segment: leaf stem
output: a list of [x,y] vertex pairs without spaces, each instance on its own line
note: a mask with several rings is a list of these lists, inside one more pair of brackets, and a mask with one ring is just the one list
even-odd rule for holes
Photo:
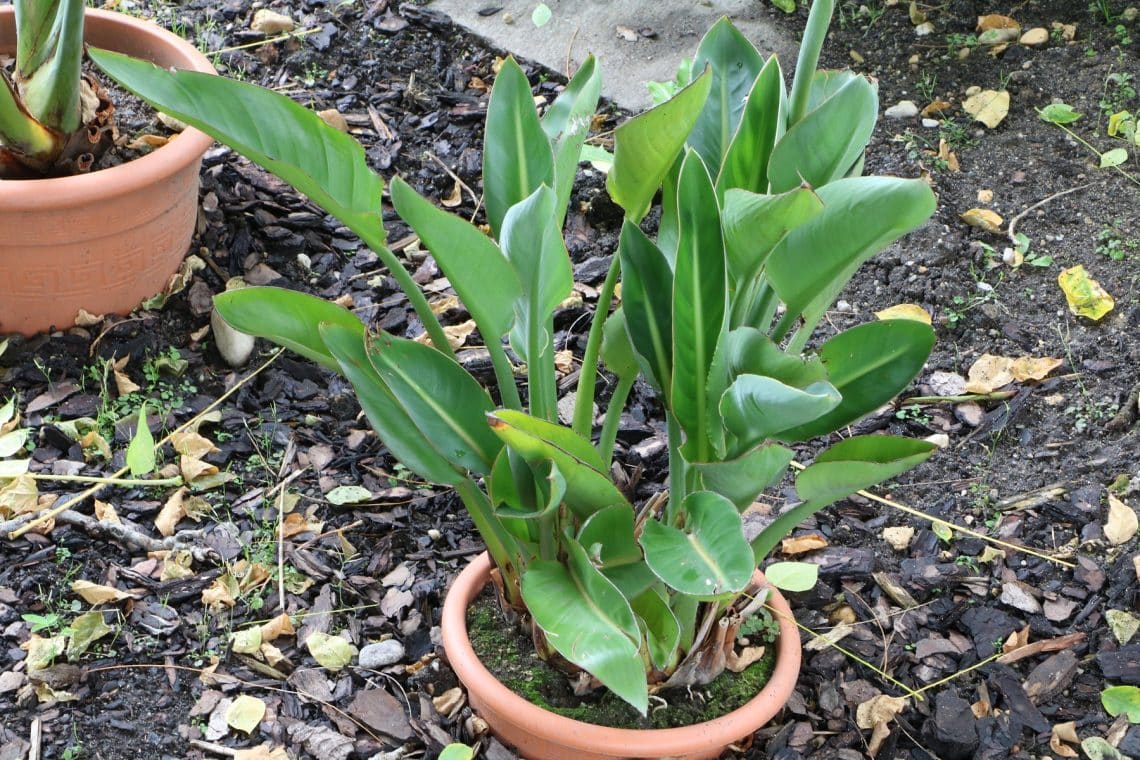
[[613,454],[620,417],[627,399],[636,379],[637,375],[632,375],[620,379],[608,404],[598,443],[598,449],[601,454],[607,471],[612,463]]
[[182,477],[176,477],[156,479],[142,479],[90,476],[76,475],[63,475],[28,473],[23,476],[39,481],[71,482],[108,485],[109,486],[132,487],[136,486],[153,487],[182,486],[183,482]]
[[812,84],[817,67],[821,49],[829,27],[835,4],[834,0],[813,0],[798,56],[794,76],[791,97],[789,118],[787,124],[788,128],[802,119],[806,112]]

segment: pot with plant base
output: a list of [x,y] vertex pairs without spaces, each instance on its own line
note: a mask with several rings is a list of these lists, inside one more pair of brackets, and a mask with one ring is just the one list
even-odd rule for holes
[[[48,179],[0,180],[0,228],[5,232],[0,243],[0,334],[19,333],[26,335],[73,326],[80,309],[92,314],[128,313],[145,298],[161,291],[186,254],[196,221],[201,158],[213,140],[197,129],[187,129],[159,150],[120,165],[82,175]],[[214,72],[211,64],[195,47],[154,24],[118,13],[87,10],[85,40],[92,46],[106,47],[168,67]],[[15,19],[12,7],[0,8],[0,52],[11,54],[15,49]]]
[[624,729],[593,725],[558,715],[536,706],[505,687],[480,661],[469,641],[466,616],[469,607],[491,579],[491,558],[483,553],[461,572],[446,596],[442,616],[443,647],[449,662],[466,689],[473,709],[487,722],[493,733],[529,760],[615,760],[619,758],[681,758],[688,760],[718,757],[727,746],[744,738],[772,719],[783,707],[793,691],[800,670],[801,644],[788,602],[772,587],[769,602],[780,628],[776,644],[776,664],[765,687],[747,703],[733,711],[703,723],[683,727],[659,729]]

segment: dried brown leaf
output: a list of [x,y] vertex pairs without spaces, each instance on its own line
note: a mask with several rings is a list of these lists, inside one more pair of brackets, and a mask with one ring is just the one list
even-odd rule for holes
[[889,696],[880,694],[858,705],[856,712],[856,722],[859,727],[864,730],[873,728],[877,723],[886,723],[894,719],[906,706],[906,698]]
[[155,519],[155,527],[163,537],[168,537],[174,534],[177,524],[186,514],[184,502],[188,493],[186,488],[182,487],[170,495]]
[[132,598],[130,595],[114,587],[93,583],[83,579],[74,581],[71,585],[71,590],[77,594],[89,604],[96,605]]
[[807,535],[784,539],[781,544],[781,550],[784,555],[795,555],[817,550],[829,546],[826,538],[819,534],[809,534]]
[[1110,493],[1108,497],[1109,510],[1104,527],[1105,536],[1111,545],[1120,545],[1132,539],[1137,534],[1139,526],[1137,514],[1134,509]]
[[1002,217],[990,209],[972,208],[961,214],[960,218],[969,225],[987,232],[994,234],[1000,233],[1003,221]]
[[1060,757],[1072,758],[1080,756],[1078,752],[1067,744],[1081,744],[1076,731],[1076,725],[1074,721],[1056,724],[1052,728],[1050,742],[1050,747],[1054,754]]

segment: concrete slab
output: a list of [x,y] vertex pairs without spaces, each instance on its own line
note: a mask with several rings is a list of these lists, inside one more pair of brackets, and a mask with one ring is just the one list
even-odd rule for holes
[[[446,13],[457,23],[501,48],[564,73],[575,68],[591,51],[602,62],[603,94],[625,108],[639,110],[651,105],[644,81],[673,79],[680,59],[693,56],[702,34],[720,17],[727,14],[763,54],[776,53],[787,76],[794,66],[797,43],[772,23],[772,6],[755,0],[545,0],[553,13],[550,23],[536,29],[530,17],[539,0],[432,0],[430,8]],[[651,30],[657,35],[652,38],[639,35],[632,42],[619,34],[619,27],[632,31]],[[498,7],[502,10],[482,17],[479,10]]]

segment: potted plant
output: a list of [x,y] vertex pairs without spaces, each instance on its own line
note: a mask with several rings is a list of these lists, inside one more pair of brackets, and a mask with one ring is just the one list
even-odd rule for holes
[[196,48],[154,24],[117,13],[84,8],[83,0],[18,0],[0,10],[0,52],[15,55],[15,72],[0,76],[0,223],[6,234],[0,245],[0,333],[32,334],[54,327],[71,327],[80,309],[95,314],[130,311],[144,298],[161,290],[186,253],[196,220],[199,161],[213,140],[197,130],[187,130],[161,149],[115,167],[88,173],[114,134],[111,101],[94,78],[81,74],[84,41],[168,66],[213,72],[212,65]]
[[[255,87],[192,73],[166,71],[98,50],[91,54],[112,77],[161,109],[202,128],[288,181],[350,227],[379,255],[409,298],[432,345],[368,329],[351,312],[311,296],[272,288],[245,288],[215,297],[215,308],[236,329],[269,338],[347,376],[372,424],[394,457],[424,480],[454,488],[486,544],[489,556],[465,570],[444,607],[445,651],[493,730],[531,757],[712,757],[775,713],[793,688],[794,675],[774,678],[784,692],[760,694],[750,723],[736,710],[714,726],[613,734],[555,719],[552,730],[569,744],[540,744],[536,709],[481,693],[464,659],[462,610],[495,571],[502,602],[531,630],[539,655],[583,674],[645,714],[651,693],[670,687],[698,687],[715,679],[734,656],[739,627],[770,604],[782,626],[778,644],[785,667],[798,667],[798,639],[787,608],[769,585],[803,589],[815,582],[814,567],[785,563],[769,566],[767,580],[755,570],[795,525],[827,504],[914,467],[933,451],[925,442],[890,436],[849,436],[822,450],[794,480],[799,500],[758,535],[746,540],[740,513],[788,471],[795,445],[832,433],[886,403],[915,377],[933,346],[933,332],[918,321],[889,320],[860,325],[808,346],[819,319],[863,261],[930,217],[936,201],[923,181],[858,176],[877,112],[876,88],[862,76],[815,70],[833,4],[824,0],[813,7],[789,97],[776,59],[765,60],[726,18],[705,34],[690,70],[671,99],[619,126],[606,188],[626,212],[618,249],[601,291],[586,343],[572,426],[557,419],[552,314],[573,286],[562,230],[566,207],[600,84],[596,62],[589,58],[541,117],[522,69],[510,58],[500,68],[489,99],[482,184],[490,234],[421,197],[399,177],[388,187],[392,204],[428,248],[480,329],[497,378],[490,390],[460,367],[428,302],[383,240],[380,179],[367,167],[361,146],[286,98]],[[668,490],[646,503],[634,504],[609,476],[620,412],[637,377],[653,385],[666,419],[669,459]],[[617,379],[615,389],[595,431],[595,389],[599,359]],[[640,224],[660,191],[661,213],[655,239]],[[520,393],[504,337],[526,372],[525,396]]]

